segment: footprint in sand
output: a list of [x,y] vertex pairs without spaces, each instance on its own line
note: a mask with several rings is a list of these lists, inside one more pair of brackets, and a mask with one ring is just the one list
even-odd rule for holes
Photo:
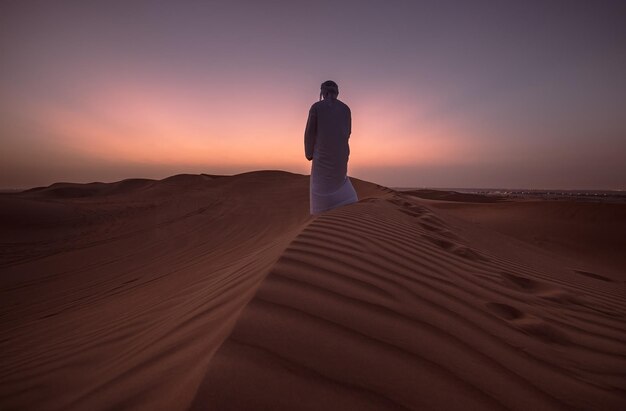
[[523,317],[524,313],[516,308],[512,306],[506,304],[500,303],[490,302],[485,304],[488,309],[492,312],[498,316],[507,320],[515,320]]
[[415,204],[401,197],[395,197],[386,201],[400,207],[397,210],[413,217],[421,217],[430,213],[425,207]]
[[584,299],[580,296],[574,294],[559,287],[540,281],[526,277],[503,272],[502,271],[503,284],[507,287],[519,291],[535,295],[543,299],[552,301],[561,304],[572,304],[585,305]]
[[458,236],[449,230],[426,223],[420,221],[419,225],[425,230],[447,238],[453,240],[458,240],[459,238]]
[[553,326],[538,318],[529,317],[517,321],[516,326],[522,331],[529,335],[549,344],[569,345],[571,341],[567,334],[558,328]]
[[412,217],[419,217],[423,214],[422,212],[414,211],[411,209],[403,208],[399,208],[398,212],[399,211],[403,213]]
[[456,255],[472,261],[481,261],[486,262],[491,260],[480,253],[476,250],[466,246],[458,245],[451,251]]
[[477,251],[473,249],[458,243],[434,236],[428,235],[424,235],[423,237],[430,242],[435,245],[460,257],[473,261],[489,261],[489,259],[481,254]]
[[433,232],[438,233],[441,231],[441,228],[432,225],[424,222],[420,222],[419,225],[426,230],[429,231]]
[[594,273],[586,271],[580,270],[573,270],[575,273],[592,278],[603,281],[608,282],[615,282],[615,281],[607,277]]
[[438,236],[424,235],[423,236],[424,238],[431,243],[445,250],[450,251],[455,248],[456,244],[446,239],[440,238]]
[[431,231],[443,231],[448,229],[444,221],[429,212],[425,212],[423,216],[420,219],[420,225],[426,225],[430,227]]
[[503,283],[508,287],[517,290],[531,293],[552,292],[558,289],[546,283],[529,278],[528,277],[520,276],[504,272],[502,272],[501,275],[503,279]]
[[550,344],[568,345],[572,342],[567,335],[562,330],[547,323],[540,318],[527,314],[509,304],[490,302],[485,304],[488,310],[497,316],[507,321],[515,328],[534,338]]
[[425,210],[424,215],[424,216],[421,220],[421,221],[436,227],[442,228],[446,226],[446,225],[443,220],[433,214],[429,211]]
[[446,228],[445,222],[436,216],[426,208],[399,197],[395,197],[386,201],[388,201],[393,204],[399,206],[399,211],[411,216],[420,218],[420,226],[435,235],[423,235],[427,240],[432,243],[443,249],[463,258],[473,261],[491,261],[477,251],[453,241],[459,239],[456,235]]

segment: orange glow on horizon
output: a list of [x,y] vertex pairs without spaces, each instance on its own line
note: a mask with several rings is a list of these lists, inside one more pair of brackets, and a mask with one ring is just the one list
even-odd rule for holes
[[[33,108],[38,114],[39,127],[54,136],[56,144],[81,157],[102,160],[150,164],[186,164],[191,166],[293,169],[303,170],[309,167],[303,157],[303,132],[308,108],[312,101],[295,101],[275,107],[262,96],[244,99],[236,107],[232,101],[206,97],[206,92],[199,91],[196,95],[182,95],[174,90],[153,90],[128,87],[103,87],[107,92],[93,93],[81,107],[55,104]],[[451,129],[436,123],[419,125],[419,130],[406,123],[406,117],[416,109],[405,104],[385,102],[376,106],[347,101],[353,106],[353,134],[351,138],[350,166],[401,166],[417,164],[434,165],[460,161],[468,150],[467,142]]]
[[[137,82],[111,80],[91,83],[88,89],[68,100],[51,100],[21,105],[21,110],[37,121],[26,121],[21,130],[11,130],[11,134],[27,136],[13,142],[13,160],[17,165],[41,159],[40,165],[30,169],[23,168],[21,181],[34,181],[37,173],[47,176],[38,185],[57,181],[89,181],[138,177],[161,178],[178,173],[231,174],[264,169],[274,169],[309,174],[311,164],[303,157],[303,135],[309,107],[317,99],[301,92],[286,93],[275,99],[269,90],[256,91],[198,88],[178,88],[163,82],[155,84],[154,79]],[[397,91],[374,98],[349,92],[342,98],[352,109],[353,123],[350,150],[349,175],[375,180],[380,173],[367,171],[399,168],[464,166],[479,163],[483,154],[492,149],[486,146],[486,139],[475,138],[470,131],[446,122],[448,116],[440,108],[446,106],[445,98],[422,93],[419,99],[410,93]],[[35,141],[28,135],[39,136]],[[54,173],[42,170],[59,170]]]

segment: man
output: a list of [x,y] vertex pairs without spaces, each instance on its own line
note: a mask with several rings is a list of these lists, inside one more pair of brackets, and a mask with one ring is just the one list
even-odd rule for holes
[[304,140],[306,158],[312,162],[310,185],[310,213],[315,215],[331,209],[358,201],[357,195],[347,175],[347,165],[350,151],[348,142],[351,132],[351,112],[349,107],[338,99],[338,86],[333,80],[322,83],[320,93],[320,101],[314,103],[310,109],[306,127]]

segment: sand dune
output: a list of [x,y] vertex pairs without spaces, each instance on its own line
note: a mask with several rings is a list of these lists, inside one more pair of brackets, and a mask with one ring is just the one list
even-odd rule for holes
[[2,305],[0,349],[1,363],[0,380],[2,409],[180,409],[190,402],[211,355],[230,330],[238,314],[281,252],[309,221],[307,177],[278,172],[258,172],[229,177],[181,176],[129,186],[126,182],[104,185],[58,185],[17,195],[1,196],[2,229]]
[[139,180],[90,185],[63,184],[0,197],[2,231],[0,409],[113,409],[310,410],[453,409],[626,409],[626,299],[622,234],[626,230],[625,206],[560,202],[558,206],[548,202],[465,203],[421,199],[354,179],[360,202],[311,218],[308,214],[308,177],[279,172],[255,172],[230,177],[182,175],[159,181]]
[[[473,246],[455,227],[425,205],[394,193],[384,197],[326,213],[308,226],[287,248],[239,319],[237,325],[213,359],[196,398],[197,410],[214,403],[217,409],[423,409],[621,409],[625,404],[625,362],[624,285],[595,280],[564,270],[542,271]],[[527,249],[525,259],[534,257]]]
[[[475,232],[476,226],[504,234],[509,238],[514,238],[534,247],[534,251],[538,250],[549,251],[552,257],[565,257],[563,264],[576,265],[581,271],[585,266],[589,271],[599,270],[605,276],[609,276],[614,280],[626,280],[626,241],[624,235],[626,224],[626,205],[616,203],[594,203],[571,201],[509,201],[497,204],[456,204],[452,202],[426,202],[440,213],[469,222],[468,231]],[[493,236],[480,234],[483,239]]]

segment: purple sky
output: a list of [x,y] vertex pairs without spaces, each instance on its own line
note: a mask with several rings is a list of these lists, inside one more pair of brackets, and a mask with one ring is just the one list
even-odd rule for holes
[[30,187],[60,181],[110,181],[133,177],[161,178],[179,172],[219,174],[272,168],[308,174],[309,163],[304,159],[302,140],[308,107],[317,99],[320,82],[331,79],[340,83],[340,98],[352,108],[354,118],[349,175],[390,186],[626,189],[626,1],[222,1],[101,1],[3,1],[0,7],[0,187]]

